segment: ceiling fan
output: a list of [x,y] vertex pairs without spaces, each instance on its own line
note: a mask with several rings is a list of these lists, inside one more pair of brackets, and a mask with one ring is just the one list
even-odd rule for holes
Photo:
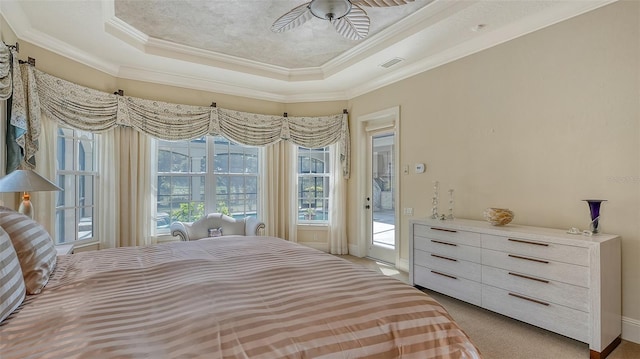
[[321,19],[330,21],[334,26],[337,32],[346,38],[353,40],[359,40],[363,39],[368,35],[370,23],[370,19],[361,6],[376,7],[385,7],[402,5],[410,3],[416,0],[312,0],[309,2],[294,8],[276,20],[271,26],[271,30],[278,33],[290,30],[299,26],[311,19],[314,16]]

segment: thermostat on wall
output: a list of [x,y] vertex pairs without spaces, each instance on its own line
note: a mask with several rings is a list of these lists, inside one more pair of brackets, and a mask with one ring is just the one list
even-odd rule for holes
[[425,164],[423,163],[417,163],[419,164],[415,164],[415,173],[424,173],[425,171]]

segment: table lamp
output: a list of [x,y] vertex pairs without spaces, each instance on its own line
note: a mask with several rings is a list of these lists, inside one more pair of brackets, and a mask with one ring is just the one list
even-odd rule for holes
[[16,170],[1,178],[0,179],[0,192],[23,192],[23,200],[19,207],[18,212],[26,215],[31,218],[33,218],[33,210],[29,194],[26,192],[43,191],[60,191],[63,189],[31,170]]

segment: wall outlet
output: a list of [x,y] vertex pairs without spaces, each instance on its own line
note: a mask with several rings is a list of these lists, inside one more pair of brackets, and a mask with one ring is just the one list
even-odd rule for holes
[[413,215],[413,208],[404,208],[403,211],[404,215]]
[[409,174],[409,165],[404,165],[403,170],[403,174]]

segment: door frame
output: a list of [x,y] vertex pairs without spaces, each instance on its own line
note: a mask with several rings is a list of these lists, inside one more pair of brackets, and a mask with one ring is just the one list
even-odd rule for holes
[[[368,133],[367,129],[378,129],[387,128],[395,133],[394,147],[394,159],[395,163],[394,174],[396,181],[394,188],[395,208],[395,227],[394,231],[395,239],[395,261],[394,265],[398,265],[400,258],[400,236],[401,232],[400,219],[400,166],[400,148],[399,144],[400,132],[400,107],[396,106],[368,114],[359,116],[357,121],[359,134],[359,144],[357,153],[364,154],[368,154]],[[369,240],[368,236],[369,226],[368,219],[370,215],[365,208],[367,204],[366,198],[367,194],[369,174],[367,172],[369,165],[365,156],[360,156],[358,163],[358,173],[361,174],[357,183],[357,216],[358,220],[357,235],[358,241],[357,245],[359,256],[366,256],[368,252]]]

